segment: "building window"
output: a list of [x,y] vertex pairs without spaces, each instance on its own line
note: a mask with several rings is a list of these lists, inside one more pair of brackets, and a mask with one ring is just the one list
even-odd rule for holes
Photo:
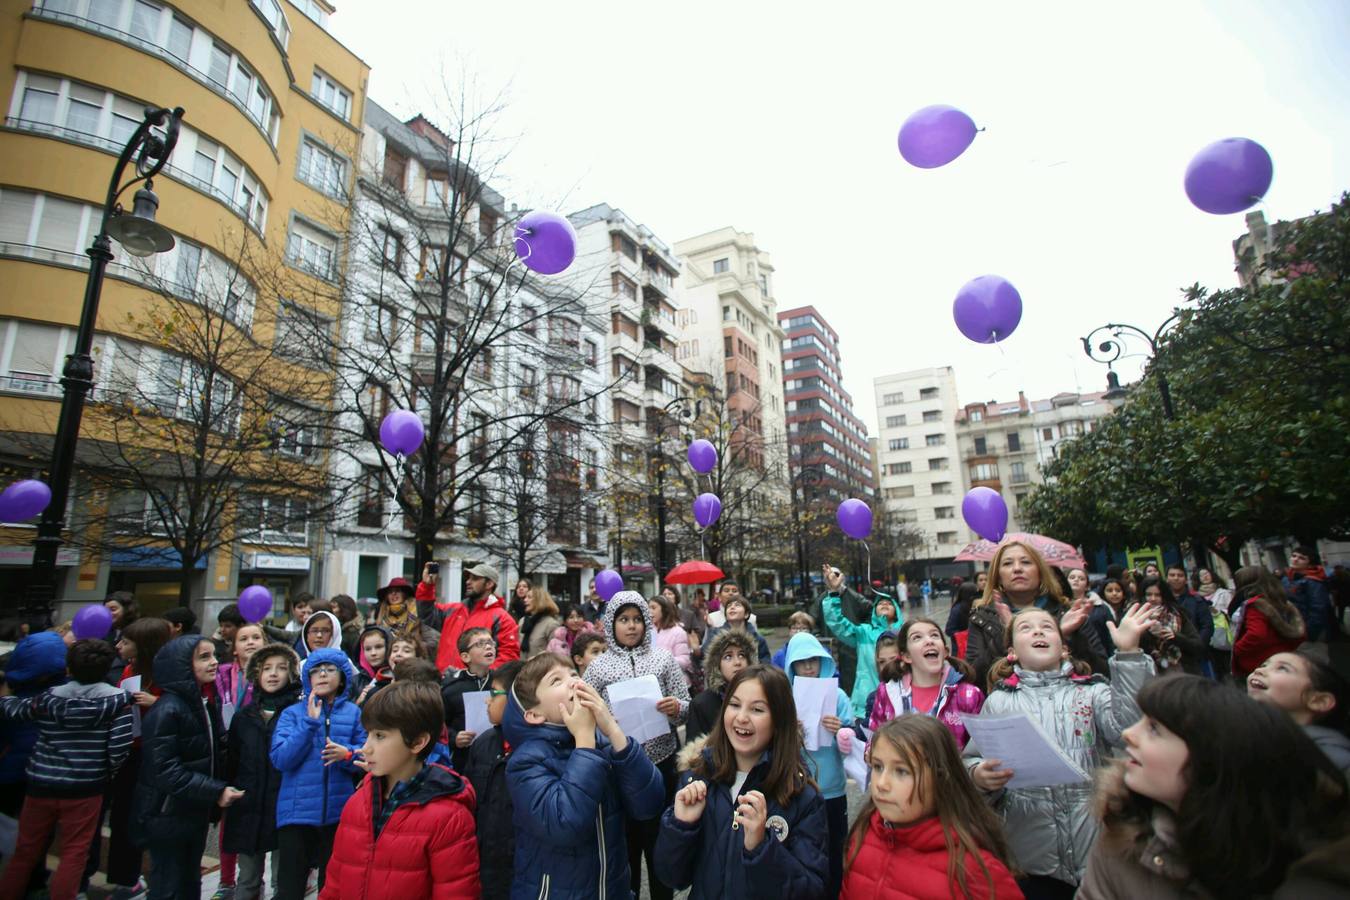
[[1007,433],[1007,448],[1009,452],[1020,452],[1021,448],[1020,443],[1020,434],[1016,431]]
[[970,470],[970,476],[972,481],[983,481],[994,480],[999,477],[998,468],[996,464],[990,463],[983,463],[972,466]]
[[1026,502],[1028,496],[1027,492],[1015,493],[1015,501],[1018,507],[1019,507]]
[[722,258],[714,261],[713,266],[713,274],[723,274],[729,272],[729,258]]
[[634,282],[619,273],[616,272],[612,274],[612,293],[617,296],[630,301],[636,302],[637,298],[637,289]]
[[885,427],[890,428],[906,426],[906,415],[897,415],[895,416],[888,416],[885,421]]
[[904,402],[903,393],[898,392],[896,393],[890,393],[883,395],[882,406],[888,406],[897,405]]
[[637,245],[626,235],[619,233],[614,233],[613,238],[612,247],[613,251],[621,254],[630,260],[636,262],[637,258]]
[[925,442],[927,446],[941,446],[945,444],[945,435],[940,433],[936,434],[930,434],[925,436]]
[[928,423],[940,421],[941,416],[941,412],[937,410],[930,410],[928,411],[924,411],[923,416],[923,422]]
[[935,507],[934,512],[936,519],[950,519],[954,518],[954,507]]
[[931,387],[929,388],[924,388],[920,390],[920,400],[938,399],[939,393],[938,388]]
[[883,495],[885,499],[899,499],[912,498],[914,495],[914,485],[903,485],[895,487],[888,487],[883,490]]
[[1010,466],[1010,476],[1012,483],[1017,484],[1025,483],[1028,480],[1025,463],[1021,462],[1013,462]]
[[351,110],[351,94],[330,77],[317,68],[312,75],[311,97],[345,121],[349,118]]
[[987,440],[984,436],[974,438],[974,452],[979,455],[983,455],[987,453]]
[[336,258],[337,242],[334,237],[298,219],[292,222],[287,240],[287,260],[293,265],[326,280],[332,280],[335,276],[334,262]]
[[1047,427],[1042,429],[1042,437],[1044,441],[1049,441],[1053,440],[1053,428]]
[[298,178],[328,196],[339,198],[345,194],[346,172],[346,165],[343,159],[329,151],[313,139],[306,138],[302,141],[299,158]]
[[908,438],[898,438],[888,440],[888,449],[892,451],[903,450],[908,449],[909,445]]
[[1066,437],[1075,436],[1083,434],[1084,430],[1082,421],[1075,420],[1060,424],[1060,437]]
[[379,466],[363,466],[358,491],[357,526],[377,528],[384,526],[384,469]]
[[598,353],[598,348],[597,343],[587,338],[584,343],[585,345],[585,358],[587,366],[594,367],[597,365]]
[[969,420],[973,423],[977,423],[982,421],[984,417],[983,411],[979,410],[972,410],[969,415]]
[[382,179],[385,184],[401,192],[405,190],[408,158],[393,148],[386,146],[382,175]]
[[890,475],[909,474],[912,470],[912,463],[908,462],[886,464],[886,474]]
[[320,365],[331,356],[329,346],[332,328],[331,320],[291,302],[283,300],[279,303],[275,323],[274,348],[278,356],[303,365],[314,367]]
[[952,493],[952,482],[933,482],[931,486],[931,491],[933,495],[948,495]]
[[957,543],[957,532],[946,531],[944,532],[937,532],[936,539],[939,544],[953,544]]
[[948,467],[948,460],[944,457],[939,458],[930,458],[928,461],[930,471],[946,470]]

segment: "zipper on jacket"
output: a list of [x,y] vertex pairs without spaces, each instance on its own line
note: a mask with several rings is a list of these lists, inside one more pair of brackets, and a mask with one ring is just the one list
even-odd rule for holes
[[[326,824],[328,804],[329,766],[325,765],[323,771],[322,808],[321,820],[319,824],[321,826]],[[324,744],[325,748],[329,739],[331,720],[331,708],[325,712],[324,725]]]
[[550,890],[550,877],[546,872],[541,879],[540,891],[538,895],[538,900],[547,900]]
[[599,890],[598,896],[601,900],[605,900],[607,889],[607,854],[605,842],[605,834],[603,822],[604,810],[602,803],[598,810],[596,819],[598,840],[598,852],[600,865]]
[[215,766],[215,754],[214,733],[210,716],[209,701],[204,695],[202,701],[204,715],[206,722],[206,729],[208,737],[208,764],[210,777],[214,779],[216,777]]

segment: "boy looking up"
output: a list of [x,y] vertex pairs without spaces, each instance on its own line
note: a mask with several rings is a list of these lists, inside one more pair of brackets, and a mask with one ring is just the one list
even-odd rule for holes
[[463,668],[451,668],[443,679],[441,693],[443,698],[445,722],[451,737],[453,768],[461,772],[467,757],[467,751],[475,736],[474,732],[467,732],[464,693],[487,691],[491,676],[491,667],[496,659],[496,644],[488,628],[475,627],[466,629],[459,635],[457,648]]

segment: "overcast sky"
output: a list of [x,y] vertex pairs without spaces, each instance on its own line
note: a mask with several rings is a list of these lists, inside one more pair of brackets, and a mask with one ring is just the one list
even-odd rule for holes
[[[875,435],[874,377],[928,365],[954,365],[961,402],[1103,389],[1106,369],[1084,358],[1078,338],[1108,320],[1156,327],[1180,300],[1178,288],[1197,281],[1217,289],[1234,285],[1231,241],[1246,229],[1242,213],[1218,218],[1192,208],[1181,189],[1184,167],[1197,149],[1218,138],[1243,135],[1264,144],[1275,161],[1275,180],[1262,208],[1270,221],[1326,208],[1350,182],[1350,6],[1345,2],[1141,2],[1110,7],[1089,3],[845,3],[801,5],[696,0],[682,4],[515,2],[507,4],[341,0],[331,25],[336,36],[371,66],[370,97],[404,117],[432,105],[443,60],[452,73],[467,65],[487,90],[510,86],[501,133],[520,136],[498,186],[520,205],[558,206],[565,212],[608,201],[670,242],[729,224],[752,233],[774,261],[779,309],[813,303],[841,334],[845,385]],[[914,170],[898,154],[895,135],[909,112],[936,102],[959,106],[985,128],[962,158],[939,170]],[[1007,277],[1022,293],[1025,313],[1016,334],[997,347],[972,344],[959,334],[951,318],[951,302],[963,282],[989,272]]]

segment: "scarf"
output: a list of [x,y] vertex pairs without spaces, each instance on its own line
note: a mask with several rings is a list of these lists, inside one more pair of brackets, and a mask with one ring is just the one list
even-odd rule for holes
[[1198,590],[1199,593],[1207,598],[1213,595],[1218,590],[1218,585],[1215,581],[1208,583],[1202,583]]
[[404,602],[402,612],[395,613],[389,603],[382,604],[376,622],[388,629],[395,638],[420,637],[420,622],[416,614],[415,605],[410,602]]

